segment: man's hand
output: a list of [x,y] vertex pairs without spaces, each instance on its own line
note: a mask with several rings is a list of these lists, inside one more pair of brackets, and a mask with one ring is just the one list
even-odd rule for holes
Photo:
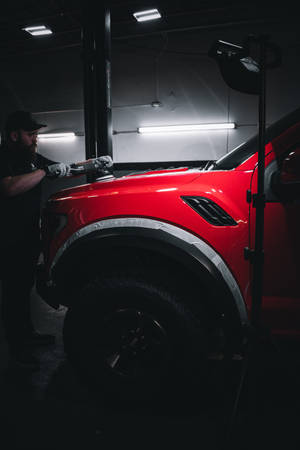
[[76,163],[72,164],[70,170],[71,170],[71,174],[76,175],[89,174],[93,174],[91,173],[97,174],[97,172],[101,173],[106,173],[108,168],[110,168],[113,166],[113,162],[112,158],[108,155],[107,155],[96,158],[90,159],[89,159],[80,163]]
[[113,166],[113,162],[112,158],[108,155],[104,155],[106,156],[101,156],[97,158],[95,158],[91,160],[94,164],[96,169],[101,169],[110,168]]
[[88,160],[85,166],[88,171],[89,172],[93,173],[93,172],[97,174],[98,173],[100,174],[107,173],[107,169],[112,168],[113,164],[113,162],[112,158],[108,155],[104,155],[99,157]]
[[50,178],[57,178],[66,177],[70,175],[70,171],[71,169],[69,165],[62,163],[54,163],[56,164],[52,164],[45,167],[46,176]]

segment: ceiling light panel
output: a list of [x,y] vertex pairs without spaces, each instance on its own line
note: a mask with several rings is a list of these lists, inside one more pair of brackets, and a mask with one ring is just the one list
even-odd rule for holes
[[139,23],[140,22],[158,19],[161,18],[161,15],[157,9],[150,9],[152,10],[147,10],[134,13],[133,14],[133,15]]
[[33,36],[41,36],[48,35],[52,34],[52,30],[44,25],[40,25],[42,26],[32,26],[23,28],[23,30],[27,32]]

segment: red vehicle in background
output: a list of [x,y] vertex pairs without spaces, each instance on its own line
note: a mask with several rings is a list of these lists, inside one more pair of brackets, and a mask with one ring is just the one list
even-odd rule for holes
[[[40,295],[51,304],[58,303],[68,307],[64,327],[65,351],[72,364],[96,384],[105,381],[105,386],[118,390],[139,389],[146,391],[194,370],[194,364],[205,366],[211,356],[239,351],[242,339],[248,330],[251,305],[251,264],[245,257],[245,249],[253,247],[255,224],[255,210],[249,199],[257,187],[257,160],[258,138],[254,137],[217,161],[199,169],[185,167],[178,169],[155,171],[116,178],[111,175],[105,176],[93,183],[63,190],[50,197],[44,210],[42,223],[44,254],[44,266],[37,284]],[[264,325],[275,335],[298,336],[300,329],[300,289],[299,285],[300,221],[300,108],[269,127],[266,133],[265,160],[265,210],[263,312]]]

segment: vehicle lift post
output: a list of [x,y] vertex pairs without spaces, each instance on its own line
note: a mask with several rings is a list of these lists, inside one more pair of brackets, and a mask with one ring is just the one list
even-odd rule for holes
[[[82,50],[83,72],[84,113],[85,131],[85,137],[86,159],[94,158],[105,155],[112,156],[112,119],[111,96],[111,27],[110,10],[106,2],[100,4],[94,0],[88,1],[82,0],[82,15],[83,19],[82,28]],[[96,175],[91,174],[87,176],[89,182],[95,181]]]

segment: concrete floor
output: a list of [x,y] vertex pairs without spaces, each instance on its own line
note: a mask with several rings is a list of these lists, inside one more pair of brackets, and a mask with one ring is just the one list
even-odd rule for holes
[[298,345],[280,343],[276,348],[266,347],[249,367],[233,427],[231,419],[240,377],[244,366],[243,361],[232,361],[226,369],[219,360],[213,362],[211,386],[205,396],[197,384],[197,378],[188,386],[179,386],[177,392],[170,393],[164,398],[155,398],[151,403],[135,405],[105,395],[105,385],[102,393],[96,395],[83,385],[65,359],[62,341],[62,328],[66,308],[55,310],[49,307],[33,292],[34,321],[39,330],[56,334],[57,345],[35,352],[41,361],[41,369],[36,372],[18,369],[10,364],[6,344],[0,326],[0,448],[4,450],[117,449],[163,449],[175,447],[189,449],[267,449],[273,447],[292,449],[300,449],[300,439],[298,432],[300,409],[299,395],[300,363]]

